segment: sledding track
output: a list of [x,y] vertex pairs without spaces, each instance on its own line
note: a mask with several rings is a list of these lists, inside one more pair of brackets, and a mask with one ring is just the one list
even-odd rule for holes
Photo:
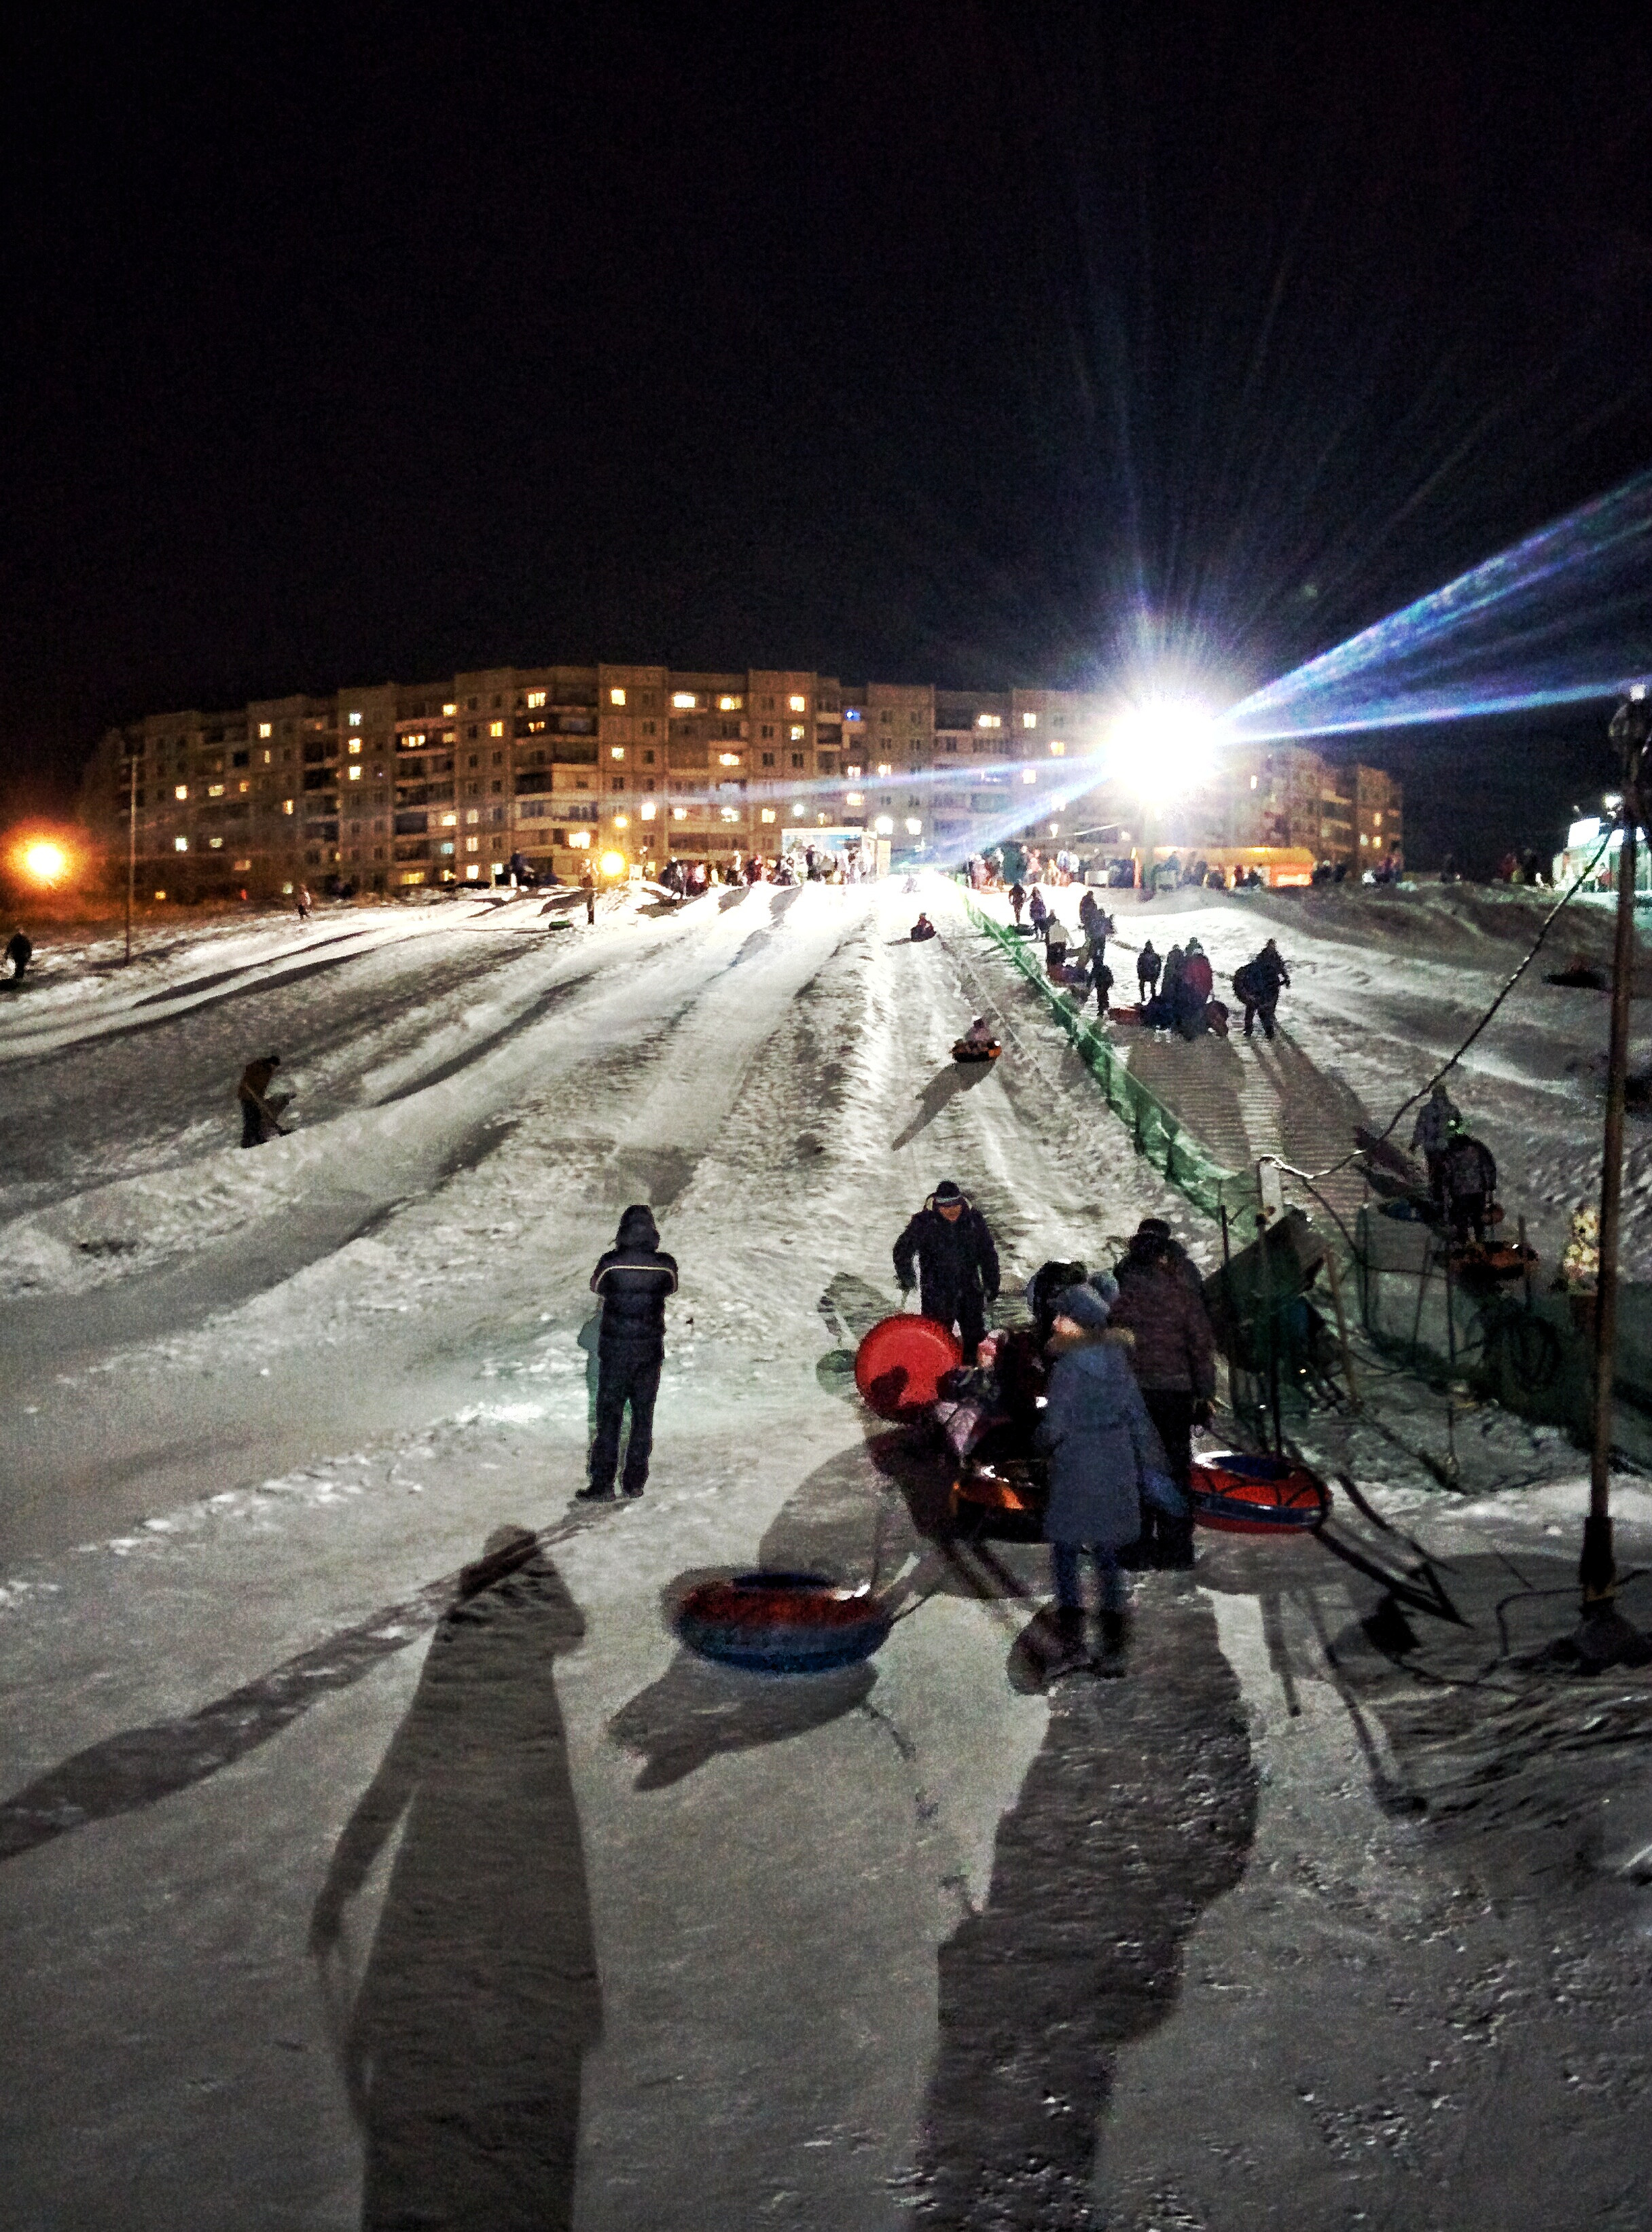
[[[1017,1041],[993,1072],[962,1084],[947,1050],[988,972],[929,891],[943,939],[915,950],[904,934],[918,900],[890,887],[754,894],[541,943],[456,926],[271,996],[252,1028],[294,1057],[305,1130],[252,1156],[224,1147],[223,1008],[200,1010],[211,1103],[193,1132],[186,1061],[123,1072],[150,1119],[126,1165],[94,1167],[109,1048],[84,1049],[86,1090],[5,1243],[36,1272],[18,1317],[60,1336],[10,1405],[3,1799],[69,1809],[1,1868],[16,2014],[1,2120],[20,2221],[209,2227],[362,2222],[364,2163],[466,2131],[490,2024],[560,2051],[531,2070],[559,2115],[582,2093],[573,2216],[584,2232],[713,2224],[1074,2226],[1185,2222],[1258,2232],[1305,2200],[1308,2221],[1424,2223],[1441,2191],[1465,2232],[1612,2212],[1627,2122],[1619,2092],[1566,2086],[1585,2043],[1633,2081],[1645,2064],[1645,1992],[1583,2002],[1520,2086],[1512,2132],[1506,2026],[1489,2056],[1472,2028],[1480,2002],[1545,2008],[1552,1898],[1534,1928],[1467,1899],[1395,1805],[1417,1752],[1389,1749],[1381,1715],[1404,1677],[1363,1636],[1376,1593],[1305,1546],[1221,1551],[1193,1594],[1150,1580],[1133,1681],[1040,1686],[1037,1547],[942,1545],[848,1398],[838,1350],[894,1297],[889,1245],[941,1176],[971,1187],[999,1230],[1007,1288],[1055,1249],[1098,1260],[1151,1209],[1206,1249],[1215,1237],[1136,1156],[1064,1039],[1006,1002]],[[709,1668],[676,1645],[660,1604],[684,1576],[764,1560],[902,1580],[925,1598],[869,1665],[800,1688]],[[587,1273],[627,1200],[647,1197],[682,1265],[650,1492],[640,1506],[569,1514],[586,1441]],[[547,1530],[569,1603],[555,1619],[506,1621],[470,1689],[428,1650],[427,1592],[509,1521]],[[489,2164],[533,2179],[534,2221],[556,2221],[562,2172],[512,2157],[509,2120],[483,2117]],[[1420,1736],[1430,1789],[1450,1782],[1449,1731]],[[136,1238],[133,1252],[81,1256],[97,1236]]]

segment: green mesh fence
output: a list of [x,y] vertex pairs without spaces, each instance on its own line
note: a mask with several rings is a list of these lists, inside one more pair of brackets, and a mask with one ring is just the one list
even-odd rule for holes
[[963,899],[970,921],[1000,947],[1019,973],[1032,985],[1072,1043],[1112,1109],[1130,1132],[1136,1148],[1203,1213],[1218,1219],[1225,1209],[1230,1220],[1242,1217],[1248,1235],[1260,1201],[1254,1177],[1221,1166],[1195,1137],[1183,1127],[1173,1111],[1132,1074],[1108,1037],[1085,1017],[1072,996],[1048,983],[1034,947],[985,912],[966,892]]

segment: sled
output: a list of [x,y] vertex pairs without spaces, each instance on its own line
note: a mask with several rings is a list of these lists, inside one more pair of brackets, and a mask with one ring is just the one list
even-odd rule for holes
[[1469,1243],[1452,1251],[1452,1268],[1461,1274],[1499,1281],[1522,1277],[1539,1262],[1536,1251],[1528,1246],[1523,1249],[1518,1243]]
[[1108,1010],[1109,1019],[1115,1023],[1140,1025],[1142,1018],[1142,1008],[1140,1002],[1110,1007]]
[[972,1044],[962,1039],[952,1045],[952,1056],[956,1062],[964,1065],[979,1064],[993,1061],[999,1058],[1001,1049],[998,1041],[993,1041],[985,1047]]
[[994,1462],[966,1461],[951,1487],[950,1507],[955,1519],[973,1512],[982,1522],[991,1518],[1022,1519],[1040,1523],[1047,1499],[1046,1467],[1040,1460],[1007,1458]]
[[780,1674],[820,1672],[857,1663],[871,1656],[888,1637],[893,1619],[885,1601],[868,1589],[845,1590],[818,1573],[758,1571],[697,1584],[677,1606],[676,1627],[683,1643],[703,1657],[748,1670]]
[[926,1412],[937,1398],[942,1377],[962,1363],[962,1346],[949,1329],[924,1316],[900,1313],[880,1320],[863,1338],[856,1353],[855,1379],[860,1395],[878,1415],[892,1422],[910,1423]]
[[1218,1530],[1263,1534],[1308,1533],[1318,1528],[1330,1512],[1331,1491],[1304,1466],[1277,1456],[1229,1451],[1195,1456],[1189,1474],[1189,1499],[1196,1522]]

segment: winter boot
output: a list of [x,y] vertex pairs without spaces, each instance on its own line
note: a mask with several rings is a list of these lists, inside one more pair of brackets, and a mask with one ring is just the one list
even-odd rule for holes
[[1124,1674],[1125,1645],[1128,1633],[1128,1617],[1122,1610],[1103,1610],[1098,1617],[1100,1650],[1092,1663],[1092,1671],[1104,1677],[1118,1677]]

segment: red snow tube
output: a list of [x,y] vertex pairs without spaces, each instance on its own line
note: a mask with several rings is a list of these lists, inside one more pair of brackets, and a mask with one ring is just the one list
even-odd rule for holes
[[863,1337],[856,1354],[855,1380],[861,1396],[879,1416],[892,1421],[910,1421],[936,1400],[939,1378],[962,1362],[962,1348],[950,1330],[923,1315],[895,1314],[878,1322]]
[[1330,1490],[1305,1467],[1279,1457],[1230,1451],[1195,1457],[1189,1482],[1194,1516],[1201,1524],[1221,1530],[1258,1534],[1290,1534],[1312,1531],[1323,1522],[1331,1508]]
[[892,1617],[884,1599],[867,1590],[851,1593],[820,1573],[759,1571],[700,1584],[688,1593],[677,1608],[677,1625],[683,1641],[703,1657],[756,1671],[778,1673],[824,1671],[865,1659],[878,1648],[890,1632]]

